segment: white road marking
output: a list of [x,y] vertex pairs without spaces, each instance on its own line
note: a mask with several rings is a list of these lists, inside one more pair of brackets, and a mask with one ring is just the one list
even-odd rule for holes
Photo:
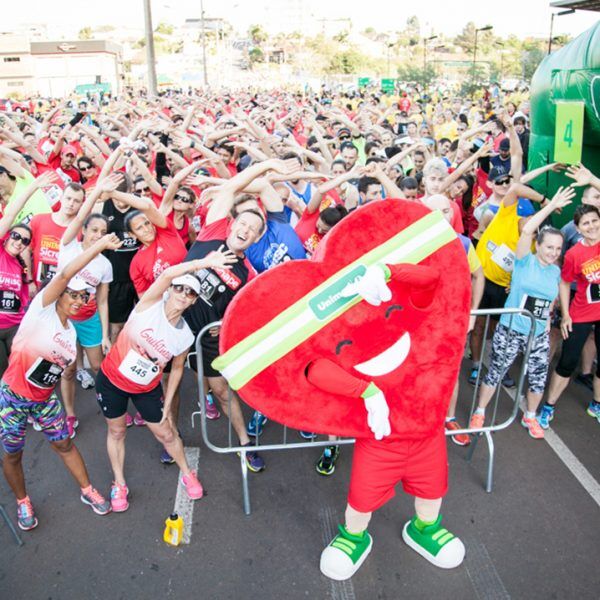
[[[552,428],[548,428],[544,433],[544,439],[563,463],[579,482],[600,508],[600,485],[585,467]],[[514,400],[515,399],[516,389],[508,389],[503,386],[504,391]],[[519,403],[522,413],[526,407],[522,396]]]
[[[324,507],[319,510],[319,517],[322,534],[323,547],[327,546],[332,540],[337,533],[336,518],[332,509],[328,507]],[[332,600],[356,600],[354,588],[351,579],[343,581],[336,581],[329,578],[330,586],[330,596]]]
[[478,600],[509,600],[510,596],[501,579],[484,544],[475,540],[465,540],[465,544],[467,548],[467,554],[464,566]]
[[[180,470],[178,478],[178,484],[175,502],[173,512],[177,513],[183,519],[184,525],[182,540],[182,544],[189,544],[191,539],[192,533],[193,513],[195,501],[190,499],[187,494],[185,487],[181,480],[182,474]],[[184,447],[187,462],[191,470],[197,470],[199,461],[200,452],[200,448],[196,447]]]

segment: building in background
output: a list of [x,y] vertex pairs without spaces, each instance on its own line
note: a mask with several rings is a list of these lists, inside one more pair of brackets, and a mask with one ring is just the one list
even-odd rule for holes
[[38,94],[44,97],[63,97],[75,92],[78,87],[80,92],[87,90],[100,89],[120,93],[123,78],[122,51],[121,46],[112,42],[103,40],[86,40],[46,42],[28,41],[27,38],[15,36],[0,36],[0,97],[12,96],[16,94],[26,96]]

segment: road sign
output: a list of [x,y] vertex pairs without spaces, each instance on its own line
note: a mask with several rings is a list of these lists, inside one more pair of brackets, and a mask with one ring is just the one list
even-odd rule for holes
[[562,163],[571,164],[580,163],[582,155],[584,108],[584,102],[576,102],[558,101],[556,104],[556,122],[554,152],[554,161]]
[[109,93],[111,91],[111,87],[110,83],[96,83],[92,84],[80,84],[75,87],[75,94],[97,93],[101,92],[105,93]]
[[386,93],[393,93],[395,90],[396,84],[396,80],[392,78],[384,78],[382,79],[381,80],[381,89]]
[[368,77],[359,77],[358,80],[358,86],[359,88],[363,88],[368,86],[370,82],[370,78]]

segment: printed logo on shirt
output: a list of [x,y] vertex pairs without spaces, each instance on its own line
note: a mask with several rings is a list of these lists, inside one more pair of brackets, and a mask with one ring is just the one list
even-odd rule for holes
[[232,272],[228,270],[220,269],[213,269],[214,271],[225,284],[232,290],[236,290],[242,285],[242,281]]
[[590,283],[596,283],[600,282],[600,257],[595,257],[583,263],[581,267],[581,272],[586,279]]
[[53,236],[43,235],[40,244],[39,261],[54,264],[58,264],[59,246],[60,242]]
[[288,253],[289,247],[284,243],[282,242],[278,244],[272,243],[263,255],[263,264],[266,269],[269,269],[284,262],[291,260],[291,258]]

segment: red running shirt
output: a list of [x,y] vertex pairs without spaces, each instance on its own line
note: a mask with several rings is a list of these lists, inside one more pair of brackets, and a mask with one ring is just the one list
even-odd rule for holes
[[584,245],[582,240],[566,252],[560,277],[566,282],[576,282],[577,286],[575,297],[570,305],[569,312],[574,323],[582,323],[600,321],[600,242],[592,246]]

